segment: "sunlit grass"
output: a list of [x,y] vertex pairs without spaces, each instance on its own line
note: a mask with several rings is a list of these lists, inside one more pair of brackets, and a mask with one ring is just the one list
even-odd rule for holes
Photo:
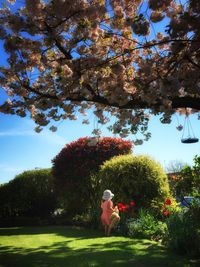
[[33,228],[25,227],[23,228],[8,228],[0,229],[0,267],[74,267],[98,266],[107,267],[114,266],[141,267],[145,266],[150,267],[162,266],[177,267],[183,267],[198,266],[196,262],[190,262],[189,260],[167,252],[165,248],[157,242],[141,239],[133,239],[117,236],[107,237],[103,237],[101,233],[86,229],[67,227],[39,227]]

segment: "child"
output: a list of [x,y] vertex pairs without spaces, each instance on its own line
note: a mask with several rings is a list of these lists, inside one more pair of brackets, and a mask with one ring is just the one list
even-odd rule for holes
[[111,199],[115,196],[114,195],[110,190],[105,190],[102,197],[102,201],[101,206],[102,210],[101,219],[103,226],[104,224],[105,230],[105,235],[108,236],[109,236],[111,231],[119,221],[120,220],[118,207],[116,205],[113,209],[113,203]]

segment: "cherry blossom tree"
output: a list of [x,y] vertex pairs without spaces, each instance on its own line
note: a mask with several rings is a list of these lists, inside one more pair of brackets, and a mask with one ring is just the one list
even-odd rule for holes
[[[147,132],[150,115],[162,114],[161,123],[170,123],[172,114],[190,108],[189,112],[197,112],[200,108],[200,0],[75,0],[53,0],[49,1],[35,0],[16,1],[12,0],[5,0],[0,11],[0,38],[7,57],[7,62],[0,65],[0,80],[1,90],[5,90],[8,98],[0,107],[1,113],[16,114],[22,117],[29,115],[37,123],[36,131],[40,132],[44,126],[49,124],[52,131],[56,130],[56,124],[52,125],[52,121],[69,119],[73,120],[77,119],[76,114],[86,115],[87,110],[92,109],[99,122],[103,124],[108,124],[111,117],[116,117],[109,126],[110,130],[124,137],[131,133],[141,132],[147,141],[151,134]],[[84,118],[83,123],[87,124],[88,120]]]

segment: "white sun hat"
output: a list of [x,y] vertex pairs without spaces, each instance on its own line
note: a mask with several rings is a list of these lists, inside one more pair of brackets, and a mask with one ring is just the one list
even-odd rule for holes
[[104,200],[108,200],[113,198],[114,196],[114,195],[111,191],[107,189],[107,191],[106,189],[103,193],[102,199]]

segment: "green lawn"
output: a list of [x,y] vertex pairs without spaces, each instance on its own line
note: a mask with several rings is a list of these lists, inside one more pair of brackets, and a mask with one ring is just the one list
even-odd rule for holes
[[153,267],[160,266],[181,267],[200,266],[197,262],[168,253],[160,244],[148,240],[132,239],[118,236],[108,237],[104,237],[98,232],[79,228],[65,227],[22,227],[18,228],[0,228],[0,267],[77,267],[96,266],[109,267],[116,266]]

